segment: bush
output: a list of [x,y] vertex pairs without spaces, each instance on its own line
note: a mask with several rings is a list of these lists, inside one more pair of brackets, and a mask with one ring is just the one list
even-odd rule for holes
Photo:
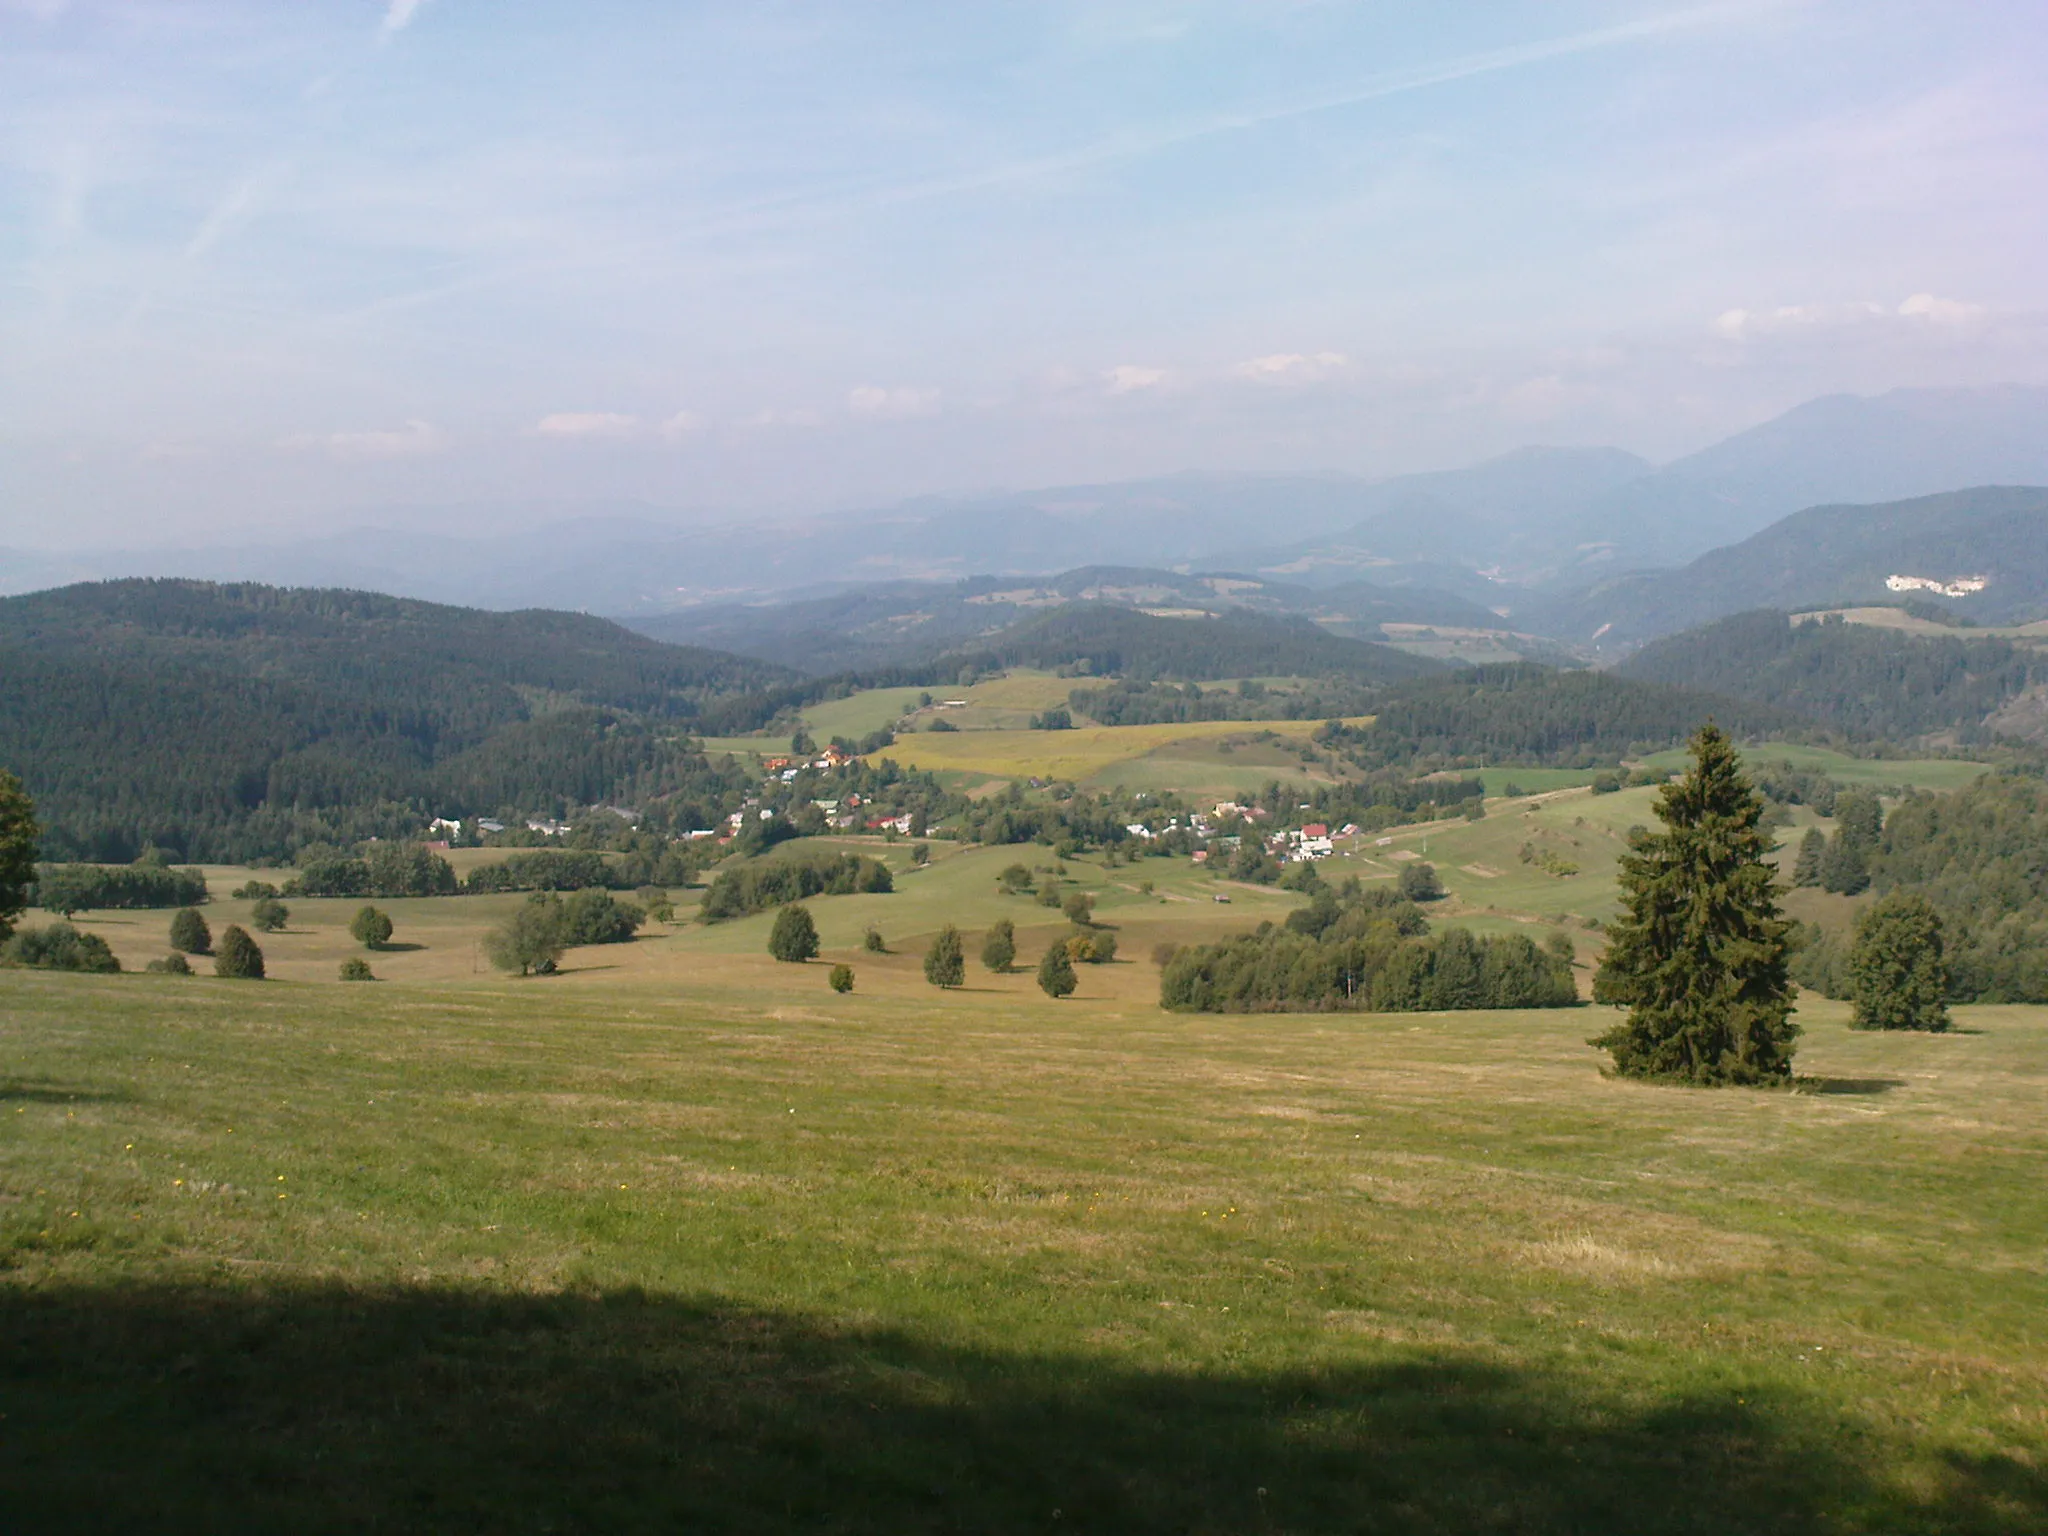
[[252,879],[234,890],[231,894],[234,899],[254,901],[267,897],[274,898],[282,894],[277,886],[268,882]]
[[850,993],[854,986],[854,972],[850,966],[842,963],[834,965],[829,974],[828,981],[832,990],[840,994]]
[[389,915],[368,904],[357,911],[351,921],[349,931],[354,939],[370,950],[380,949],[391,940],[394,930],[393,922]]
[[174,951],[162,959],[149,961],[145,967],[146,972],[184,976],[189,976],[193,974],[192,968],[184,953]]
[[863,950],[870,953],[883,954],[888,953],[884,937],[875,925],[869,923],[864,930],[862,942]]
[[1093,926],[1094,897],[1086,893],[1077,891],[1067,896],[1062,903],[1062,911],[1070,923],[1080,927]]
[[1443,898],[1446,893],[1432,864],[1417,861],[1403,865],[1396,882],[1399,894],[1411,902],[1431,901]]
[[935,938],[924,959],[923,968],[927,981],[944,989],[964,984],[965,966],[962,940],[957,928],[950,923],[943,926]]
[[201,914],[194,908],[183,908],[175,914],[169,927],[169,942],[173,950],[189,954],[204,955],[210,953],[212,942],[210,928]]
[[562,941],[565,948],[623,942],[631,940],[646,918],[640,908],[631,903],[616,900],[609,891],[598,888],[586,888],[572,893],[560,903]]
[[40,929],[25,929],[15,934],[0,950],[0,959],[14,965],[43,969],[93,973],[115,973],[122,968],[102,936],[80,931],[67,922],[59,922]]
[[236,979],[265,979],[265,961],[261,949],[243,928],[231,924],[224,929],[217,944],[213,971],[217,977]]
[[251,920],[259,930],[269,933],[281,932],[289,921],[289,910],[285,905],[273,898],[264,898],[254,903],[251,912]]
[[546,894],[530,897],[506,923],[486,935],[484,943],[485,954],[494,967],[523,976],[554,973],[564,947],[560,902]]
[[91,864],[48,864],[37,867],[35,903],[67,917],[76,912],[102,910],[130,910],[197,906],[209,900],[205,879],[198,871],[147,865],[106,866]]
[[798,903],[783,907],[777,914],[768,942],[769,954],[778,961],[788,963],[802,963],[819,954],[819,942],[815,924],[807,909]]
[[1860,1029],[1917,1029],[1940,1032],[1950,1027],[1946,999],[1949,988],[1942,922],[1932,907],[1918,894],[1894,891],[1870,908],[1859,922],[1848,962],[1854,1009],[1851,1026]]
[[339,981],[346,982],[372,981],[376,979],[368,962],[360,957],[352,957],[341,962],[339,969]]
[[1106,963],[1114,959],[1117,949],[1117,939],[1113,932],[1106,930],[1083,929],[1071,934],[1064,943],[1072,960],[1094,964]]
[[1056,943],[1049,948],[1038,967],[1036,979],[1039,986],[1048,996],[1057,999],[1071,995],[1077,987],[1077,976],[1066,944],[1062,941]]

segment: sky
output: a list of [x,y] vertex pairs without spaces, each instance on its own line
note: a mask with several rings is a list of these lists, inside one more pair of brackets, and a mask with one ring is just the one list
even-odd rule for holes
[[868,506],[902,497],[1219,469],[1388,474],[1465,464],[1524,443],[1611,444],[1666,460],[1826,392],[2048,380],[2048,11],[2035,0],[1737,0],[1712,4],[1127,0],[667,4],[501,0],[0,0],[0,545],[38,548],[271,538],[372,520],[452,532],[631,503],[715,521]]

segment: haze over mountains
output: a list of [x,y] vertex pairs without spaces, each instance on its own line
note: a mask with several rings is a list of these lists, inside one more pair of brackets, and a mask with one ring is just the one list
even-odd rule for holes
[[[1736,544],[1808,506],[1900,500],[1988,485],[2048,485],[2048,389],[2014,386],[1825,397],[1661,468],[1614,448],[1526,448],[1469,468],[1372,482],[1339,475],[1190,475],[969,497],[937,497],[797,522],[678,528],[649,509],[613,506],[488,537],[436,535],[389,527],[348,528],[322,539],[253,546],[46,554],[0,551],[0,592],[108,576],[167,575],[358,588],[491,608],[549,606],[624,616],[665,637],[774,654],[762,631],[841,633],[914,611],[930,640],[965,639],[1062,593],[997,599],[1015,583],[959,584],[980,572],[1027,576],[1131,566],[1154,591],[1137,606],[1220,606],[1192,589],[1166,590],[1180,574],[1225,573],[1259,580],[1226,603],[1308,614],[1344,633],[1400,622],[1500,626],[1610,645],[1731,612],[1729,590],[1746,586],[1756,603],[1872,597],[1870,572],[1839,582],[1808,560],[1813,581],[1758,585],[1739,555],[1673,582],[1632,573],[1673,567]],[[1934,557],[1937,528],[1876,561]],[[776,614],[740,609],[772,598],[798,605]],[[1972,563],[1966,547],[1948,547],[1949,563]],[[2034,516],[2017,502],[2003,516]],[[1852,529],[1828,547],[1856,544]]]

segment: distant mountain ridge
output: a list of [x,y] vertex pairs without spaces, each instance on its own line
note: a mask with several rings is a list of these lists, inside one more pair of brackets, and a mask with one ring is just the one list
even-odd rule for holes
[[535,527],[528,507],[512,532],[459,539],[405,527],[342,529],[327,537],[257,547],[36,554],[0,551],[0,592],[93,576],[160,575],[373,589],[484,608],[552,607],[622,615],[650,615],[713,599],[747,601],[809,589],[812,596],[888,581],[955,582],[983,572],[1041,575],[1083,563],[1231,571],[1313,587],[1366,579],[1383,588],[1424,587],[1510,614],[1516,629],[1540,599],[1633,569],[1672,565],[1745,538],[1803,506],[1893,500],[1988,484],[2048,484],[2048,388],[2002,386],[1823,397],[1661,468],[1613,448],[1529,448],[1462,469],[1374,480],[1339,474],[1198,474],[963,496],[935,496],[831,516],[691,527],[614,504]]
[[1497,615],[1453,594],[1421,588],[1385,588],[1361,581],[1319,589],[1234,573],[1186,573],[1131,566],[1090,565],[1046,577],[979,577],[955,583],[911,582],[877,583],[822,596],[767,603],[703,605],[624,621],[641,633],[672,642],[713,646],[815,673],[907,663],[944,649],[969,646],[1035,614],[1074,602],[1096,602],[1167,613],[1244,611],[1311,618],[1335,633],[1376,642],[1382,623],[1498,628]]
[[[1816,506],[1794,514],[1739,543],[1708,553],[1679,570],[1632,573],[1540,607],[1526,617],[1544,633],[1613,650],[1760,606],[1790,610],[1897,603],[1906,595],[1983,623],[2017,623],[2048,615],[2048,487],[1988,486],[1870,506]],[[1981,588],[1947,595],[1963,578],[1982,578]]]

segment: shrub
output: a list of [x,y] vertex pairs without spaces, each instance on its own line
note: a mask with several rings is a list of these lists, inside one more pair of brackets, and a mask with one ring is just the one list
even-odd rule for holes
[[1012,863],[1004,868],[995,878],[1006,894],[1028,893],[1033,887],[1033,878],[1029,869],[1023,863]]
[[923,968],[927,981],[944,989],[962,985],[966,975],[962,940],[957,928],[950,923],[943,926],[935,938],[924,959]]
[[289,920],[289,910],[285,905],[273,898],[263,898],[254,903],[251,912],[251,921],[259,930],[269,933],[282,932]]
[[802,963],[819,954],[819,942],[815,924],[807,909],[798,903],[783,907],[777,914],[768,942],[768,951],[775,960],[787,963]]
[[1062,904],[1062,912],[1070,922],[1080,927],[1093,926],[1094,897],[1086,893],[1077,891],[1067,895]]
[[173,950],[189,954],[205,955],[211,951],[212,939],[210,929],[202,915],[194,908],[183,908],[175,914],[169,927],[169,942]]
[[863,950],[870,953],[883,954],[888,953],[884,937],[875,925],[869,923],[864,930],[862,942]]
[[1041,961],[1036,975],[1037,984],[1050,997],[1057,999],[1071,995],[1077,987],[1077,977],[1066,945],[1063,941],[1052,944]]
[[1852,1027],[1863,1029],[1920,1029],[1939,1032],[1950,1027],[1946,999],[1949,988],[1942,921],[1923,897],[1896,890],[1871,907],[1860,919],[1847,963],[1854,1006]]
[[122,968],[102,936],[80,931],[67,922],[59,922],[40,929],[24,929],[14,935],[0,950],[0,958],[11,964],[42,969],[95,973],[114,973]]
[[358,910],[351,921],[349,930],[352,937],[368,949],[381,949],[392,937],[394,926],[390,915],[366,904]]
[[214,970],[216,977],[236,979],[264,979],[265,963],[261,949],[245,930],[231,923],[223,930],[216,947]]
[[268,897],[274,898],[282,894],[277,886],[268,882],[251,879],[233,891],[231,895],[234,899],[252,901]]
[[587,888],[572,893],[561,901],[562,943],[568,947],[624,942],[632,939],[645,920],[643,911],[634,904],[615,899],[609,891],[598,888]]
[[986,935],[981,953],[982,964],[989,970],[998,973],[1007,973],[1012,969],[1016,955],[1014,924],[1006,918],[995,921]]
[[352,957],[341,962],[339,969],[339,980],[343,982],[374,981],[376,979],[368,962],[360,957]]
[[1432,901],[1443,898],[1446,894],[1433,865],[1426,862],[1418,861],[1404,864],[1397,878],[1397,888],[1401,896],[1412,902]]
[[162,959],[149,961],[145,967],[146,972],[184,976],[189,976],[193,974],[192,968],[184,953],[174,951]]
[[841,963],[833,966],[829,974],[828,982],[832,990],[840,994],[850,993],[854,986],[854,971],[849,965]]

